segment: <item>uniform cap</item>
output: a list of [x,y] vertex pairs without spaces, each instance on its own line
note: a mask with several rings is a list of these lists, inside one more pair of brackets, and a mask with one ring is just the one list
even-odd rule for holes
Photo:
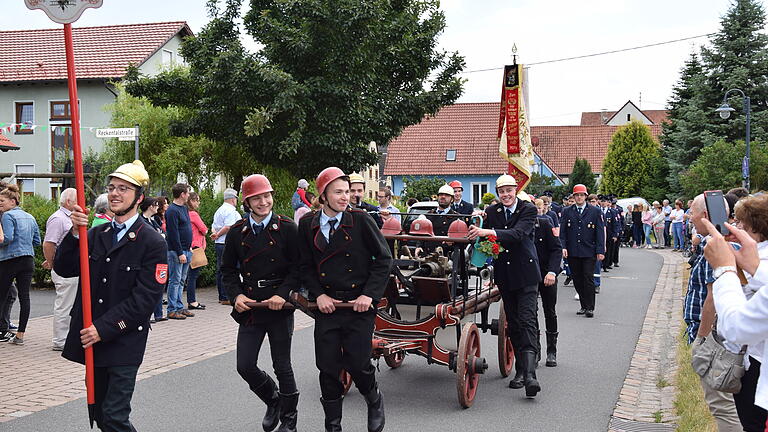
[[223,197],[225,200],[228,199],[236,199],[238,195],[237,191],[231,188],[226,188],[223,193]]
[[356,183],[360,183],[364,184],[365,182],[364,178],[359,174],[355,173],[353,173],[349,175],[350,184]]
[[449,185],[444,185],[440,187],[438,191],[438,195],[441,194],[445,194],[453,196],[454,190],[452,189],[454,188]]
[[452,181],[448,184],[448,185],[453,188],[461,188],[463,189],[462,183],[460,181],[456,180]]
[[120,166],[112,173],[107,177],[114,177],[119,178],[137,186],[144,188],[148,186],[149,180],[149,176],[143,164],[140,160],[135,160],[131,163],[127,163]]
[[516,179],[512,176],[508,174],[504,174],[500,176],[499,176],[496,181],[496,187],[497,189],[503,186],[515,186],[516,188],[517,184]]
[[588,192],[586,186],[582,184],[576,184],[573,189],[572,193],[575,194],[579,193],[588,194]]

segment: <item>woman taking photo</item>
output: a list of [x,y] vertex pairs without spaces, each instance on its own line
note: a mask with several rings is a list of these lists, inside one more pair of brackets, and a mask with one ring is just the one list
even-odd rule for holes
[[671,228],[674,240],[674,247],[673,251],[683,251],[685,243],[683,235],[683,224],[685,212],[683,209],[683,202],[678,198],[675,202],[675,207],[670,214]]
[[[200,195],[194,192],[190,192],[188,200],[186,204],[189,211],[192,233],[192,239],[191,248],[194,254],[196,249],[200,249],[204,252],[207,246],[205,237],[208,232],[208,228],[202,220],[197,211],[200,205]],[[188,309],[197,309],[202,310],[207,307],[203,304],[199,303],[196,299],[196,285],[198,276],[203,266],[193,268],[190,266],[186,283]]]
[[0,211],[2,215],[0,233],[0,310],[5,310],[5,305],[11,285],[15,280],[18,293],[18,298],[20,305],[20,313],[18,330],[15,336],[10,337],[8,328],[0,328],[0,341],[9,341],[13,344],[24,345],[24,336],[30,313],[30,299],[29,294],[34,268],[34,246],[42,245],[38,226],[33,216],[18,207],[20,196],[17,185],[9,185],[0,192]]

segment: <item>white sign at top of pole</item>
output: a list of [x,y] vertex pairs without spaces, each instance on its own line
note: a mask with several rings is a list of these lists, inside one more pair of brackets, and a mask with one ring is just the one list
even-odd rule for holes
[[102,6],[103,0],[24,0],[27,7],[32,10],[36,9],[40,9],[44,11],[52,21],[63,24],[73,23],[79,19],[85,9],[90,8],[98,8]]

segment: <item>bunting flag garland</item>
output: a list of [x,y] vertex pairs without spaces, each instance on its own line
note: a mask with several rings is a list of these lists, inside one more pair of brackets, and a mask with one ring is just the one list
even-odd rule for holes
[[[0,122],[0,133],[13,133],[17,128],[20,130],[36,130],[45,131],[49,128],[53,133],[59,132],[63,133],[72,130],[72,126],[50,125],[40,125],[28,123],[6,123]],[[82,127],[81,125],[80,130],[87,130],[91,133],[95,133],[95,130],[103,127]]]
[[509,172],[518,182],[518,191],[522,191],[530,181],[531,173],[530,168],[534,160],[530,133],[530,129],[526,111],[527,103],[527,76],[522,64],[505,65],[504,73],[497,140],[499,144],[500,157],[509,162]]

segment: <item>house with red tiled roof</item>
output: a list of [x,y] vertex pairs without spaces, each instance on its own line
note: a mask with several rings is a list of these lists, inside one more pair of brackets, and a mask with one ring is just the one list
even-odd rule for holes
[[[406,177],[439,177],[448,180],[460,180],[464,185],[464,199],[476,204],[484,192],[493,191],[493,183],[500,174],[507,171],[507,163],[499,156],[497,138],[500,103],[489,103],[463,103],[444,107],[434,116],[427,116],[418,124],[405,128],[402,134],[388,145],[383,175],[391,178],[393,193],[398,196],[402,191]],[[602,173],[602,163],[612,136],[618,127],[633,120],[638,120],[649,126],[654,137],[661,135],[661,124],[666,118],[666,111],[641,111],[629,100],[620,110],[611,112],[586,112],[582,114],[582,125],[566,126],[531,126],[532,144],[535,156],[532,172],[556,178],[556,185],[568,177],[577,157],[588,160],[596,174]]]
[[[19,147],[19,151],[4,153],[0,159],[0,172],[27,173],[60,172],[72,153],[71,127],[63,28],[34,30],[0,31],[0,51],[3,55],[0,69],[0,130]],[[121,80],[130,65],[137,66],[142,74],[153,75],[178,62],[183,62],[178,52],[183,38],[193,34],[185,21],[72,28],[80,112],[83,150],[100,151],[104,145],[104,140],[95,137],[94,129],[109,127],[110,116],[103,107],[115,101],[116,93],[112,83]],[[46,197],[55,197],[61,185],[48,179],[23,179],[23,174],[19,180],[25,194],[36,194]]]

